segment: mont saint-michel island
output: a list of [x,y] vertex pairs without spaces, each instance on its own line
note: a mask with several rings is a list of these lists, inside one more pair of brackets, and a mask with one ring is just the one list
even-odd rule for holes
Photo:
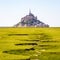
[[38,21],[37,15],[35,18],[34,14],[31,13],[31,10],[30,10],[28,15],[25,16],[20,19],[22,20],[15,25],[13,26],[16,27],[49,27],[49,25],[44,23],[45,22],[43,22],[39,20]]

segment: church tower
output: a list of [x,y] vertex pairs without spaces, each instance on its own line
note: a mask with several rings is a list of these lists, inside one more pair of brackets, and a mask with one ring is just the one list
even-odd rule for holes
[[29,11],[29,16],[34,16],[31,12],[30,8]]
[[29,8],[29,16],[31,14],[31,10]]

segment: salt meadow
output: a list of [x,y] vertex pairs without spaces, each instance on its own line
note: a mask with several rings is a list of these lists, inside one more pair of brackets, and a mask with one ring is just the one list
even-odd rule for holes
[[60,60],[60,28],[56,27],[58,28],[33,28],[29,27],[31,28],[0,28],[0,60],[54,60],[52,59],[56,60]]

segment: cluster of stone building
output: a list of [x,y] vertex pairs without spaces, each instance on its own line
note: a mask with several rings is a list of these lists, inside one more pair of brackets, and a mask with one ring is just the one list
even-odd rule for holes
[[31,12],[30,10],[29,15],[24,16],[26,17],[21,18],[21,21],[15,25],[13,26],[16,27],[49,27],[49,25],[44,23],[37,19],[37,15],[36,18]]

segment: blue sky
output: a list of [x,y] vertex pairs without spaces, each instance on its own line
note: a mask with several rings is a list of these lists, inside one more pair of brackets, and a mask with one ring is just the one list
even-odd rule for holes
[[29,14],[29,9],[31,9],[31,11],[34,15],[38,17],[38,19],[45,23],[50,25],[52,27],[60,27],[60,0],[0,0],[0,27],[7,26],[12,26],[19,22],[21,19],[23,17],[28,14]]

